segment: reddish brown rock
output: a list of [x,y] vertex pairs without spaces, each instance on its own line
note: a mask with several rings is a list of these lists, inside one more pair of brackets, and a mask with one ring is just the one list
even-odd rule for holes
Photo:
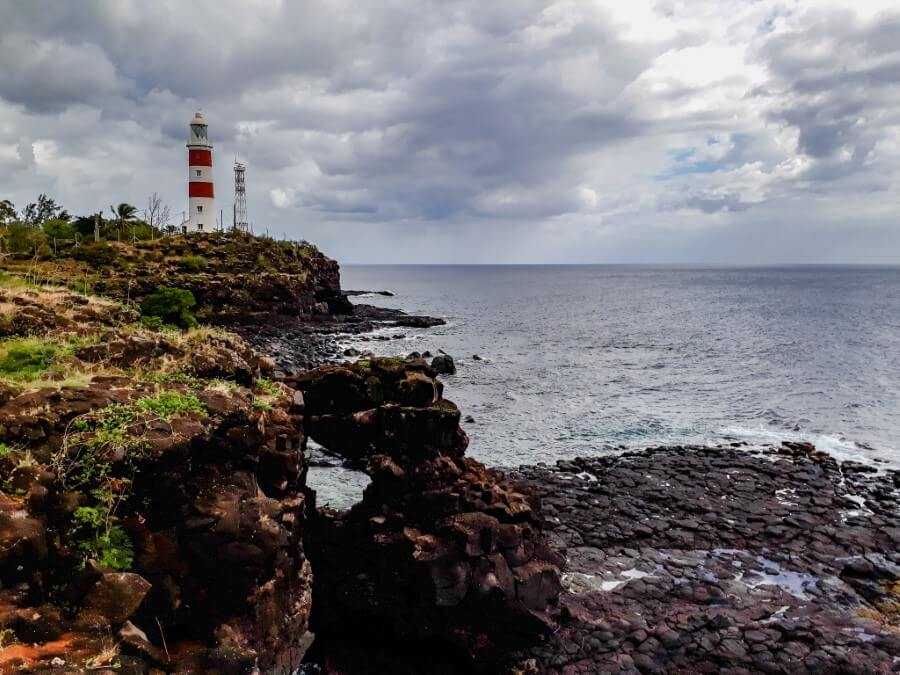
[[138,574],[130,573],[104,573],[87,595],[84,605],[86,609],[95,611],[109,620],[111,624],[121,624],[132,616],[138,609],[151,588],[151,584]]

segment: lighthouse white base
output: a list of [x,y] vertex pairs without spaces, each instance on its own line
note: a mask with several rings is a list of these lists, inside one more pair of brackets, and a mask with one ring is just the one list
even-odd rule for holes
[[216,223],[216,215],[214,198],[202,197],[189,197],[189,212],[187,220],[182,225],[183,233],[202,232],[214,231]]

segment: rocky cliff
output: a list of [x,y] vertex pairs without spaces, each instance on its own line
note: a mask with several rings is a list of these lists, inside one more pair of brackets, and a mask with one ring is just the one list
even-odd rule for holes
[[[273,364],[253,353],[239,338],[207,330],[179,333],[157,333],[135,325],[133,312],[108,301],[94,301],[60,289],[49,290],[25,288],[3,291],[0,307],[13,306],[12,316],[22,318],[31,304],[58,312],[57,321],[13,322],[0,346],[0,584],[0,671],[113,667],[141,673],[151,667],[192,672],[246,672],[256,665],[267,669],[292,659],[304,643],[311,604],[311,575],[302,540],[308,494],[304,485],[303,430],[292,391],[262,377]],[[79,313],[77,324],[64,315],[66,308]]]
[[[538,501],[464,454],[467,443],[456,406],[442,397],[442,385],[422,359],[374,359],[328,366],[275,381],[273,359],[258,354],[238,336],[218,330],[152,330],[141,324],[132,305],[3,277],[0,289],[0,642],[0,672],[105,669],[132,672],[293,672],[309,646],[313,624],[321,634],[319,662],[329,672],[349,672],[327,648],[329,641],[379,635],[382,641],[437,645],[464,670],[495,670],[505,663],[505,650],[535,641],[554,625],[561,561],[546,545]],[[306,433],[366,468],[373,481],[362,502],[345,514],[315,510],[315,494],[306,484]],[[105,291],[127,277],[112,274]]]
[[276,316],[309,316],[351,312],[351,306],[341,293],[339,265],[310,244],[275,240],[236,232],[164,237],[153,241],[90,243],[70,252],[71,257],[40,262],[30,261],[6,262],[6,268],[28,272],[47,280],[69,285],[76,284],[95,293],[123,301],[140,300],[161,286],[169,286],[191,291],[197,300],[196,314],[205,323],[226,324],[258,322]]

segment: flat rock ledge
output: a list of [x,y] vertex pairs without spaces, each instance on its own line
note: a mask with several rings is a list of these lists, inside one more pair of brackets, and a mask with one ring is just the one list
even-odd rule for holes
[[735,446],[654,448],[622,455],[560,461],[554,466],[521,467],[517,476],[542,498],[547,536],[568,561],[560,603],[560,627],[550,639],[512,657],[518,672],[567,673],[708,673],[889,673],[900,669],[900,472],[835,459],[806,444],[792,443],[757,451]]

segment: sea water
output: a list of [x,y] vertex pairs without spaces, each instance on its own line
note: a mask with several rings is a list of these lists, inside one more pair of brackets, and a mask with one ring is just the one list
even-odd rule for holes
[[344,345],[386,354],[444,350],[455,358],[458,372],[444,378],[447,396],[475,421],[462,424],[471,438],[469,454],[493,466],[512,466],[653,445],[745,441],[754,445],[805,439],[840,457],[866,461],[881,460],[900,465],[900,267],[814,266],[767,267],[519,266],[343,266],[342,285],[346,289],[390,290],[394,297],[369,296],[353,300],[446,318],[447,325],[431,329],[385,329],[383,335],[405,337],[383,341],[346,337]]

